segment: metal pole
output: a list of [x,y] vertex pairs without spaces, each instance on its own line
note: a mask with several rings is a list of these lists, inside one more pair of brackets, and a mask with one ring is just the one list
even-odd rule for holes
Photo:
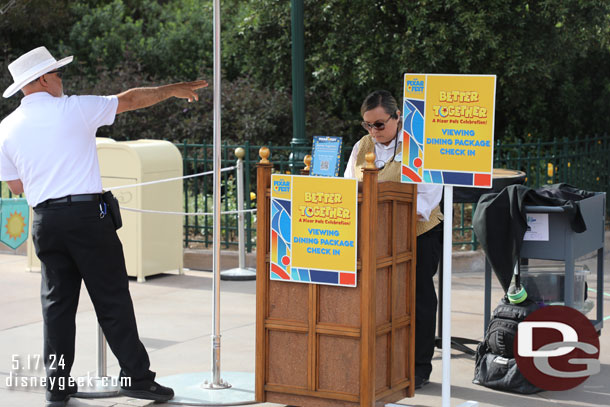
[[453,186],[444,186],[444,219],[443,250],[443,292],[442,329],[443,334],[442,339],[442,407],[450,407],[451,391],[451,290],[452,268],[452,235],[453,213]]
[[208,382],[210,371],[199,374],[175,375],[158,381],[164,385],[174,388],[175,396],[168,404],[209,406],[251,404],[252,400],[243,401],[244,396],[248,398],[254,395],[254,375],[225,373],[236,385],[236,389],[230,389],[232,386],[220,377],[221,370],[220,365],[221,357],[220,348],[220,223],[221,197],[220,193],[221,181],[221,68],[220,59],[221,55],[220,36],[221,31],[220,22],[220,0],[213,0],[213,7],[214,53],[213,74],[213,115],[214,119],[213,144],[213,255],[213,323],[212,350],[212,383]]
[[72,397],[79,398],[100,398],[115,397],[119,396],[119,378],[110,378],[107,374],[107,351],[106,340],[101,327],[98,324],[97,335],[97,364],[96,377],[91,378],[88,374],[86,378],[78,378],[78,383],[84,383],[84,385],[79,385],[78,392]]
[[98,357],[97,364],[97,377],[99,378],[107,376],[107,350],[105,337],[102,328],[98,324],[98,331],[97,344],[98,350],[97,359]]
[[292,82],[293,116],[293,138],[292,143],[301,143],[305,142],[305,112],[304,89],[304,0],[291,0],[291,29],[292,51]]
[[289,160],[292,173],[297,173],[296,166],[301,164],[305,155],[304,148],[308,143],[305,137],[305,112],[304,79],[305,75],[304,58],[304,0],[291,0],[291,29],[292,51],[292,90],[293,112],[293,138],[291,142],[291,154]]
[[220,376],[221,349],[220,320],[220,245],[221,239],[220,220],[221,196],[220,192],[221,182],[221,63],[221,44],[220,37],[221,33],[220,20],[220,0],[214,0],[213,6],[214,34],[213,91],[213,109],[214,127],[213,134],[214,142],[213,161],[214,165],[213,186],[213,272],[213,296],[214,300],[213,313],[212,360],[212,387],[225,387]]

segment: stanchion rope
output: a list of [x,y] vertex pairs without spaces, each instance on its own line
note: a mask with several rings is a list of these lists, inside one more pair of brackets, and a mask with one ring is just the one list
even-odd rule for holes
[[[179,212],[161,211],[130,208],[121,206],[120,208],[127,211],[147,213],[165,214],[187,216],[210,216],[214,213],[195,212],[197,213]],[[255,208],[253,209],[248,209],[241,211],[236,210],[232,211],[224,211],[219,214],[223,215],[236,214],[250,212],[255,212],[258,210]]]
[[[146,182],[137,184],[133,184],[121,186],[106,188],[105,190],[113,191],[115,190],[133,187],[149,185],[161,183],[178,180],[186,179],[200,176],[213,174],[214,170],[205,172],[178,177],[165,179]],[[220,170],[220,172],[228,171],[238,168],[235,166],[227,167]]]
[[[197,177],[200,176],[213,174],[214,170],[185,176],[152,181],[141,183],[107,188],[106,190],[110,191],[127,188],[150,185],[155,184],[179,180]],[[122,210],[145,213],[167,214],[185,216],[210,216],[214,213],[194,212],[196,213],[182,212],[160,211],[131,208],[120,206]],[[256,212],[256,209],[247,209],[249,210],[237,211],[225,211],[221,212],[221,215],[236,214],[250,212]],[[230,171],[236,169],[235,165],[230,167],[222,168],[220,172]]]

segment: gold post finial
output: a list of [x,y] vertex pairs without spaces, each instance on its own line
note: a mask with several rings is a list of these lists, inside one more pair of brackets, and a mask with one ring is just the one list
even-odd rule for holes
[[366,163],[365,168],[368,169],[376,169],[375,162],[375,157],[376,159],[375,153],[371,152],[365,155],[365,159]]
[[263,164],[269,164],[269,160],[268,159],[270,155],[270,151],[268,147],[261,147],[259,150],[259,155],[261,158],[260,163]]
[[234,151],[235,156],[239,159],[243,159],[245,156],[245,150],[241,147],[237,147]]
[[310,155],[305,155],[304,160],[303,159],[305,166],[304,170],[306,171],[310,171],[310,167],[312,160],[312,156]]

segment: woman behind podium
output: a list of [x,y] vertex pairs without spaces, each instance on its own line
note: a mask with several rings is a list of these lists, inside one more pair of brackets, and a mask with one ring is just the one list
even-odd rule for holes
[[[441,254],[442,232],[442,215],[439,205],[442,194],[442,186],[419,184],[417,190],[417,218],[416,303],[415,358],[415,389],[419,389],[428,383],[432,367],[431,361],[434,353],[437,304],[437,298],[433,278],[437,270]],[[385,90],[377,90],[368,95],[361,106],[362,126],[369,132],[355,144],[351,154],[344,174],[344,178],[355,178],[362,182],[366,153],[374,152],[376,157],[375,165],[379,168],[378,180],[400,182],[401,173],[402,143],[403,139],[401,113],[393,96]]]

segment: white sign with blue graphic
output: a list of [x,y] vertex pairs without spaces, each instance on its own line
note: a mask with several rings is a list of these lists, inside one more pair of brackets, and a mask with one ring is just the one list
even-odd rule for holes
[[527,220],[527,224],[528,228],[524,236],[524,241],[549,241],[549,218],[547,213],[526,213]]

